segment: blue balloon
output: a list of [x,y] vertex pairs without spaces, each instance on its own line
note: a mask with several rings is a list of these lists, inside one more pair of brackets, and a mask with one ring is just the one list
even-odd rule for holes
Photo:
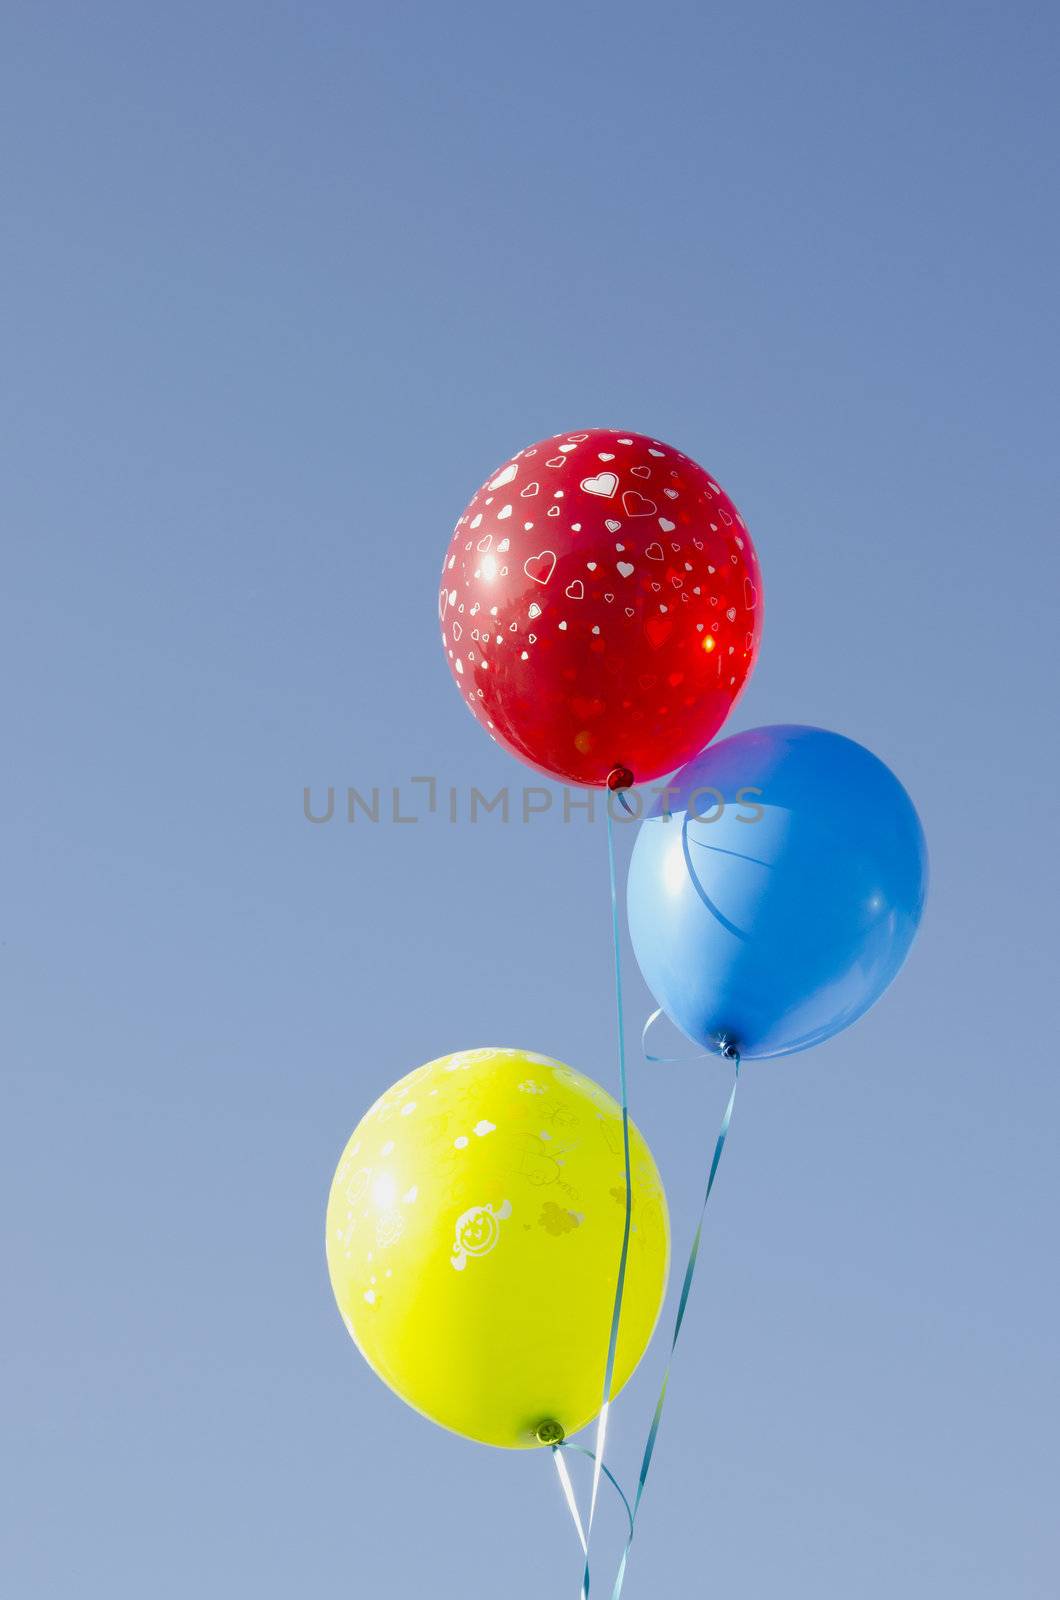
[[629,870],[627,905],[632,943],[644,977],[662,1010],[688,1037],[711,1049],[731,1041],[745,1058],[782,1056],[820,1043],[855,1021],[880,997],[902,965],[920,922],[927,886],[927,854],[922,828],[910,798],[893,773],[869,751],[845,737],[815,728],[785,725],[753,729],[712,745],[681,770],[639,830]]

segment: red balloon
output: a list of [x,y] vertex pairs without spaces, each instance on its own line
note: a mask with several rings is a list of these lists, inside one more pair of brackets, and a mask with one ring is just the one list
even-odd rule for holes
[[690,457],[656,440],[619,429],[560,434],[519,452],[483,484],[456,525],[443,568],[439,603],[443,641],[454,678],[474,715],[497,741],[532,766],[564,782],[619,787],[667,775],[700,751],[720,728],[754,665],[762,621],[761,579],[754,547],[741,516],[722,489]]

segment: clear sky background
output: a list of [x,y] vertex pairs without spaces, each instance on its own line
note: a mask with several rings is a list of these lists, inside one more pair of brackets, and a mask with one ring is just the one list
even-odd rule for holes
[[[756,674],[729,727],[802,720],[852,734],[892,764],[920,806],[933,860],[929,913],[907,969],[877,1010],[826,1048],[746,1072],[632,1568],[629,1594],[1040,1600],[1057,1592],[1057,1092],[1055,635],[1056,557],[1057,12],[1047,4],[436,5],[8,3],[0,22],[3,700],[0,1220],[4,1236],[1,1587],[19,1597],[390,1595],[576,1597],[579,1555],[546,1457],[498,1454],[436,1431],[393,1399],[361,1362],[332,1306],[321,1246],[326,1189],[349,1130],[385,1085],[435,1054],[491,1042],[542,1050],[615,1084],[605,845],[600,825],[307,824],[302,786],[521,783],[523,772],[472,723],[445,670],[435,615],[438,570],[453,521],[486,472],[535,437],[589,425],[643,428],[700,458],[734,496],[754,533],[766,578],[765,638]],[[633,1108],[663,1167],[682,1255],[728,1081],[719,1066],[635,1068]],[[663,1353],[659,1340],[615,1416],[616,1461],[630,1477]],[[631,977],[632,1021],[649,1002]]]

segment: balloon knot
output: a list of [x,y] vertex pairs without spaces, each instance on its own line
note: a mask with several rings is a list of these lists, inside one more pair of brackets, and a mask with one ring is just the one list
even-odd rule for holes
[[554,1447],[559,1445],[565,1439],[565,1432],[561,1425],[555,1420],[549,1419],[540,1423],[535,1431],[535,1436],[540,1444]]
[[634,775],[626,766],[615,766],[608,775],[606,782],[607,787],[610,791],[615,792],[632,787],[634,782]]

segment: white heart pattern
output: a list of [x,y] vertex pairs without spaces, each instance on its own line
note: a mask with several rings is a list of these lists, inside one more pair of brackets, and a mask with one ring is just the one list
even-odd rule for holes
[[543,585],[548,583],[555,568],[557,557],[554,551],[546,549],[534,556],[529,557],[524,563],[524,573],[533,581]]
[[621,561],[617,562],[617,569],[620,575],[624,578],[628,578],[634,572],[634,567],[632,563]]
[[618,486],[618,476],[613,472],[606,471],[582,480],[581,487],[585,492],[604,498],[612,498]]
[[653,515],[657,509],[656,504],[635,490],[628,490],[623,493],[622,502],[627,515],[634,517]]
[[514,462],[507,466],[490,481],[487,487],[491,491],[498,489],[513,481],[517,475],[518,467]]
[[565,591],[566,596],[573,600],[581,600],[584,596],[584,587],[581,579],[574,579],[567,587]]

